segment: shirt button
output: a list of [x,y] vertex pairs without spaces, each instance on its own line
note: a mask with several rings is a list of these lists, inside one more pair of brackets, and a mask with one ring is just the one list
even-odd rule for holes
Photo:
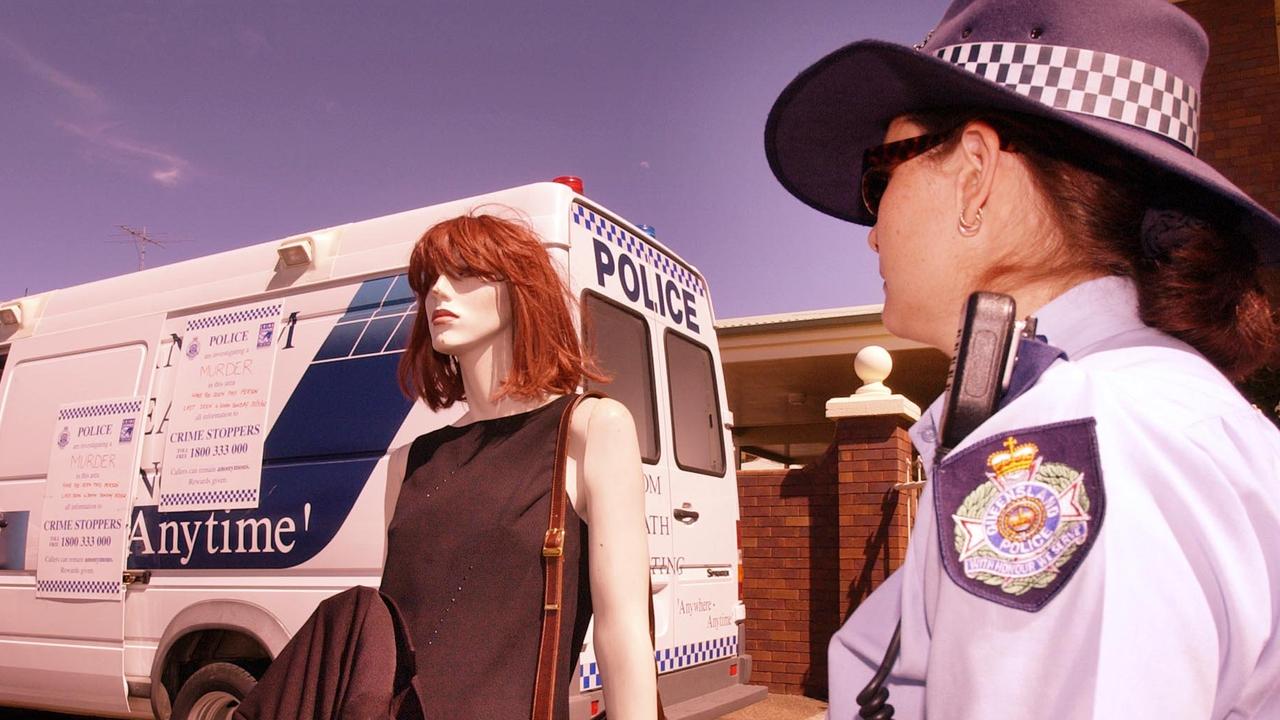
[[936,435],[935,431],[931,428],[927,428],[922,431],[921,436],[922,440],[927,443],[934,443],[936,440]]

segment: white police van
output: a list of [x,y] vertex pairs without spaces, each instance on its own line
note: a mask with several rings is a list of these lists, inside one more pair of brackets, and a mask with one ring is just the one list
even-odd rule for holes
[[[322,599],[355,584],[378,585],[385,528],[404,463],[392,451],[456,417],[462,409],[437,414],[401,395],[395,373],[413,317],[414,300],[404,275],[409,249],[429,225],[484,205],[505,205],[528,217],[584,304],[589,344],[616,380],[601,389],[628,405],[636,420],[644,464],[660,686],[671,718],[711,718],[764,697],[764,689],[747,685],[751,659],[744,654],[735,525],[738,515],[727,411],[709,293],[701,275],[657,242],[562,184],[540,183],[262,244],[0,304],[0,674],[0,705],[121,717],[211,717],[247,689]],[[602,711],[601,677],[588,644],[571,704],[574,719]]]

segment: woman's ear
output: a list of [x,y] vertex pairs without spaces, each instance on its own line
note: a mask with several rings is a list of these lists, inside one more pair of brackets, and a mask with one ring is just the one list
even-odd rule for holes
[[967,124],[962,131],[957,150],[959,171],[956,176],[956,194],[960,215],[959,219],[962,231],[965,226],[973,228],[971,234],[976,234],[981,224],[980,213],[990,197],[998,164],[1001,157],[1000,139],[997,131],[985,122],[974,121]]

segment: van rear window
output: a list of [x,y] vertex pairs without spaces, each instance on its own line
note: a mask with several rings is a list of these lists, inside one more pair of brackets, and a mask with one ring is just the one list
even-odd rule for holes
[[657,462],[660,454],[656,418],[656,403],[651,345],[648,326],[643,317],[595,293],[586,293],[584,300],[584,343],[599,365],[612,380],[604,383],[588,382],[587,389],[600,391],[624,404],[631,413],[636,425],[642,459],[649,463]]
[[720,476],[724,475],[726,469],[725,452],[712,355],[708,349],[681,335],[668,331],[665,336],[665,344],[676,462],[683,469]]

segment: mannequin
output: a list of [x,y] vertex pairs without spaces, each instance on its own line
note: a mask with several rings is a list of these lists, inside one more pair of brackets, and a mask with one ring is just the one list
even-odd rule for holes
[[[584,377],[604,378],[581,353],[567,305],[569,295],[536,235],[523,224],[488,215],[473,214],[442,222],[427,231],[412,252],[409,277],[419,303],[413,334],[400,368],[404,389],[438,410],[464,399],[468,410],[445,431],[465,432],[481,423],[533,413],[575,390]],[[605,680],[605,700],[611,717],[626,720],[654,718],[655,676],[652,644],[648,629],[648,551],[640,454],[633,420],[625,405],[608,398],[584,400],[572,416],[568,443],[566,490],[571,506],[588,528],[582,550],[587,552],[591,603],[594,613],[594,646]],[[406,478],[408,446],[395,451],[388,486],[388,509],[394,507]],[[424,667],[419,673],[448,673],[451,669]],[[388,563],[395,562],[393,539],[388,542]],[[542,558],[530,553],[528,563],[537,566]],[[537,637],[541,628],[530,624],[528,632]],[[500,638],[477,639],[477,643],[504,641]]]

